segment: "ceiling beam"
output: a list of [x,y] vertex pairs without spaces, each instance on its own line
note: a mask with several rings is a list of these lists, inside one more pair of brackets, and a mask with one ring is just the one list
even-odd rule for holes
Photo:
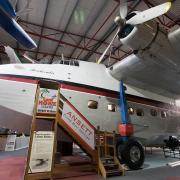
[[[42,36],[44,28],[43,27],[45,23],[46,18],[49,5],[50,0],[47,0],[46,3],[45,11],[42,24],[40,35],[41,34]],[[37,51],[35,59],[37,59],[38,55],[38,53],[41,43],[41,35],[40,38],[38,42],[37,49],[36,53]]]
[[[98,18],[102,12],[105,8],[108,2],[109,1],[104,1],[104,3],[103,4],[97,12],[96,15],[93,16],[97,17],[96,20],[93,19],[86,28],[86,30],[84,34],[84,36],[88,36],[87,35],[92,26],[96,23]],[[80,45],[83,40],[85,45],[85,41],[86,42],[84,38],[82,37],[77,44],[78,45]],[[72,57],[76,49],[77,48],[74,48],[70,55]],[[92,41],[93,35],[91,39],[90,37],[90,41]],[[79,56],[76,57],[79,58]]]
[[[94,38],[99,32],[102,28],[112,15],[117,8],[119,7],[119,2],[113,9],[110,13],[106,18],[104,21],[94,34],[93,37]],[[86,42],[85,48],[89,45],[92,40],[91,38],[87,43]],[[81,50],[77,57],[78,59],[81,54],[82,54],[83,50]],[[102,41],[104,41],[103,39]]]
[[[66,32],[70,23],[70,21],[71,21],[75,11],[79,3],[79,0],[77,0],[75,5],[68,20],[65,27],[64,32]],[[59,45],[58,43],[53,53],[53,54],[57,54],[56,53],[58,49]],[[61,41],[63,39],[64,35],[64,33],[63,33],[60,38],[59,41]],[[54,58],[54,56],[52,56],[50,60],[50,63],[52,63]]]
[[[61,57],[61,55],[55,54],[55,55],[51,53],[40,51],[38,51],[38,54],[42,54],[44,56],[53,56],[53,55],[57,57]],[[36,51],[34,50],[27,49],[29,50],[21,48],[20,48],[18,50],[24,53],[24,52],[28,52],[36,54]],[[16,50],[17,50],[17,48],[13,48]],[[70,57],[66,57],[64,58],[68,58]]]
[[[60,41],[57,39],[50,37],[45,36],[40,34],[38,34],[34,32],[26,31],[27,33],[34,36],[43,38],[49,40],[56,42],[58,42],[60,44],[67,45],[67,46],[79,48],[79,49],[89,51],[87,52],[92,52],[92,50],[91,49],[79,46],[76,45],[68,42],[62,41],[63,40]],[[100,55],[102,55],[102,53],[97,51],[93,51],[93,53]],[[112,57],[114,59],[118,60],[118,58]]]
[[45,35],[45,36],[49,36],[54,35],[60,33],[58,34],[62,33],[63,35],[63,33],[67,35],[71,36],[71,35],[75,37],[78,37],[86,39],[92,39],[93,41],[100,42],[106,45],[108,45],[108,43],[106,42],[101,42],[100,40],[90,37],[74,33],[61,30],[53,28],[46,26],[42,26],[38,24],[22,20],[18,20],[18,22],[22,25],[24,25],[25,24],[34,26],[42,28],[43,27],[44,29],[48,29],[54,31],[56,31],[56,33],[53,33]]

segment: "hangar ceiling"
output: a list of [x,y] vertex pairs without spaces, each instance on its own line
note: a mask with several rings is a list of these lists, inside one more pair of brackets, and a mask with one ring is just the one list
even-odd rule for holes
[[[1,29],[0,32],[1,37],[0,42],[4,45],[8,44],[15,49],[16,52],[23,61],[23,57],[22,54],[26,51],[30,57],[42,63],[52,63],[61,58],[62,54],[64,55],[65,59],[79,59],[85,61],[95,62],[101,55],[110,42],[117,28],[113,21],[115,17],[119,14],[119,6],[122,1],[116,0],[37,0],[28,0],[28,9],[27,13],[21,15],[17,20],[30,36],[34,39],[38,46],[36,49],[28,50],[23,47]],[[173,4],[171,9],[167,14],[155,19],[167,32],[174,26],[180,26],[180,1],[176,0],[172,0]],[[122,59],[132,53],[131,50],[123,46],[116,38],[111,49],[111,53],[107,53],[104,59],[103,63],[109,66]],[[167,1],[163,0],[129,0],[128,5],[130,11],[138,10],[139,11],[144,10]],[[16,12],[22,9],[26,0],[17,0],[16,7]]]

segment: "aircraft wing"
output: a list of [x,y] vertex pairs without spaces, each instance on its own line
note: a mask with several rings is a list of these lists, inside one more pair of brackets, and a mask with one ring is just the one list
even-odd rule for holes
[[124,82],[130,85],[154,92],[159,94],[164,95],[169,97],[180,98],[180,48],[179,50],[180,44],[180,28],[175,29],[177,30],[172,31],[168,34],[165,34],[159,31],[159,34],[155,41],[149,49],[140,50],[133,54],[132,54],[120,61],[110,67],[109,68],[109,72],[112,76],[118,80],[124,80]]

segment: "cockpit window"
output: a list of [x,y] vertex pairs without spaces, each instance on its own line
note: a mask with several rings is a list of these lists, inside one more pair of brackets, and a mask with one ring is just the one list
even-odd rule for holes
[[73,66],[79,66],[79,64],[78,60],[61,60],[60,63],[61,64]]

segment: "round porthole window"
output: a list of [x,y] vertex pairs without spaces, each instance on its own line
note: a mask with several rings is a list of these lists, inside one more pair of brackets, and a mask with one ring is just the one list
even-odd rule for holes
[[144,113],[142,109],[137,109],[136,111],[136,115],[139,116],[144,116]]
[[128,110],[128,114],[133,115],[134,113],[134,109],[131,107],[129,107]]
[[153,109],[152,110],[151,108],[150,113],[152,116],[157,116],[157,110]]

